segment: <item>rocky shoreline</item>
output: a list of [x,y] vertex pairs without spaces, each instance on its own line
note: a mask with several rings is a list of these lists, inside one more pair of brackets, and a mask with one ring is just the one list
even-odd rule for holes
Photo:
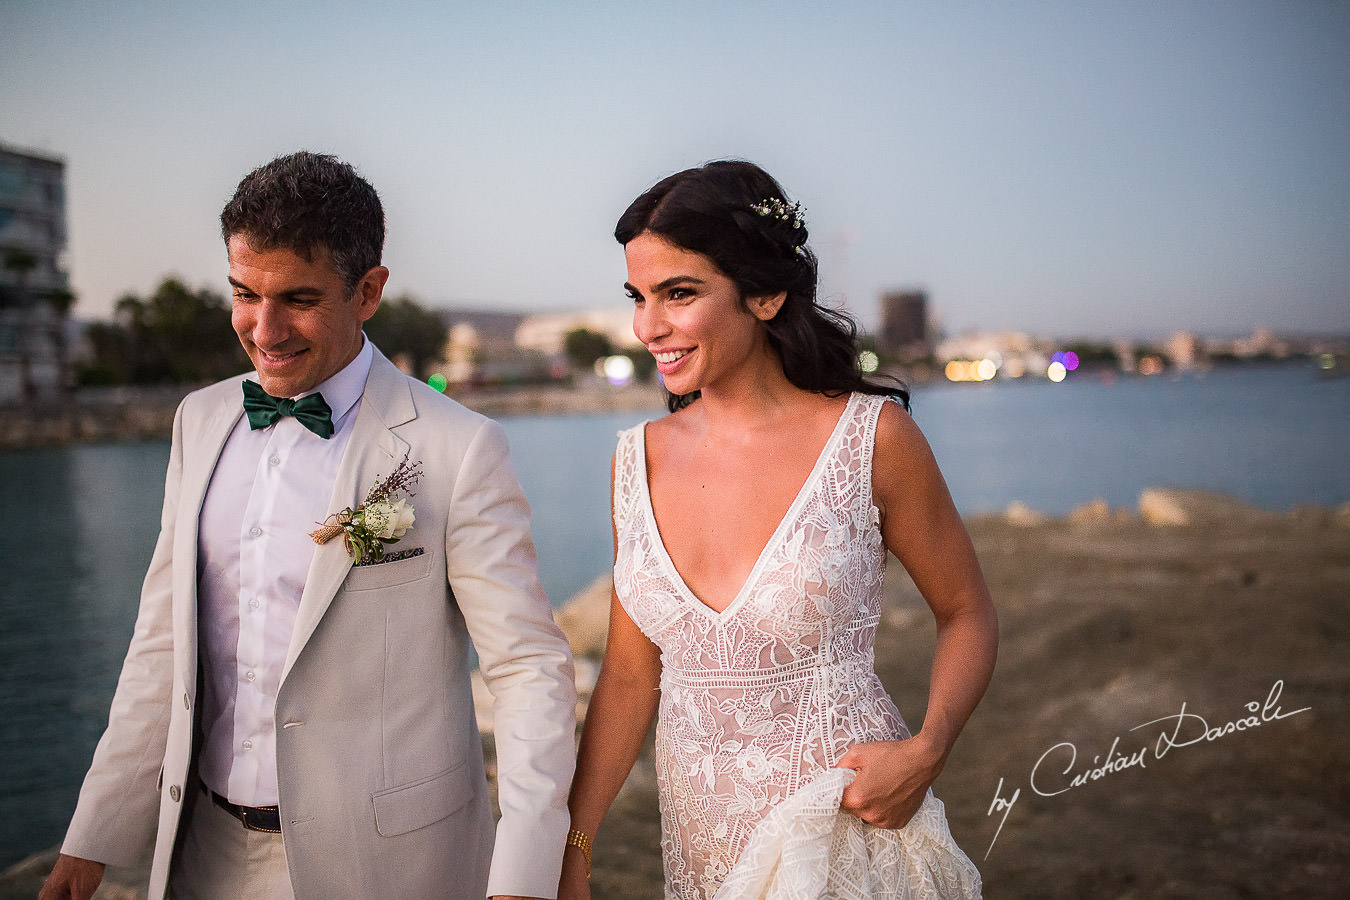
[[[1098,500],[1057,519],[1020,506],[967,523],[999,610],[1002,640],[994,681],[933,788],[946,805],[953,835],[983,873],[987,897],[1065,898],[1294,896],[1338,897],[1350,875],[1350,665],[1350,504],[1271,513],[1207,492],[1157,488],[1143,493],[1135,509],[1111,509]],[[593,897],[631,900],[661,898],[660,830],[649,746],[596,838]],[[934,629],[932,618],[902,568],[892,560],[876,655],[878,672],[912,726],[922,723]],[[610,582],[602,577],[557,612],[575,648],[583,710],[604,644]],[[12,867],[0,879],[0,897],[33,897],[51,858],[43,854]],[[141,874],[114,873],[102,897],[135,898]],[[490,760],[492,751],[490,697],[478,683],[480,722]]]

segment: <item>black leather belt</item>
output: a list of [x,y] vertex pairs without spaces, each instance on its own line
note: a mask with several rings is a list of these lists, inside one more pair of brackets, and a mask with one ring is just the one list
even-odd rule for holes
[[203,786],[203,791],[209,793],[214,804],[227,812],[241,823],[248,830],[277,834],[282,833],[278,806],[260,807],[250,807],[233,804],[223,796]]

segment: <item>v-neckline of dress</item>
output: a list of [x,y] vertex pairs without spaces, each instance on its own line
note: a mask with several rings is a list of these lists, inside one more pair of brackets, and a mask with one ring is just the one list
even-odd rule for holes
[[812,469],[756,559],[754,566],[729,604],[719,612],[699,597],[687,584],[670,556],[656,520],[650,490],[645,438],[647,422],[638,429],[637,451],[641,478],[639,480],[644,515],[648,526],[655,538],[654,544],[661,564],[683,598],[704,614],[719,622],[729,618],[733,611],[743,604],[752,587],[758,580],[767,560],[789,526],[798,516],[801,507],[812,492],[847,424],[852,419],[860,394],[852,393],[849,398],[830,435],[820,451]]

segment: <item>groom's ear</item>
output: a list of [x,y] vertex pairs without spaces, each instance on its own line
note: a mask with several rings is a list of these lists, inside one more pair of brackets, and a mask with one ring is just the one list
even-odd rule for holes
[[378,308],[382,298],[382,292],[389,276],[389,270],[382,266],[376,266],[365,273],[358,283],[353,293],[352,302],[357,303],[356,314],[361,322],[368,321]]

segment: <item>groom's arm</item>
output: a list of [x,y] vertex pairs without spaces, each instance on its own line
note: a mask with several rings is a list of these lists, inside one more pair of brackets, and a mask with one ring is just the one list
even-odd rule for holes
[[456,478],[446,535],[448,578],[479,656],[481,673],[493,696],[500,818],[488,886],[488,896],[555,897],[570,818],[566,803],[575,760],[575,683],[570,651],[538,582],[536,557],[529,531],[529,510],[509,460],[506,436],[497,422],[485,421],[471,442]]
[[111,706],[108,726],[98,744],[61,850],[64,856],[122,866],[138,863],[152,845],[158,819],[160,796],[157,784],[167,737],[172,685],[172,552],[182,469],[183,409],[181,405],[174,420],[173,441],[166,477],[160,530],[143,585],[136,623]]

